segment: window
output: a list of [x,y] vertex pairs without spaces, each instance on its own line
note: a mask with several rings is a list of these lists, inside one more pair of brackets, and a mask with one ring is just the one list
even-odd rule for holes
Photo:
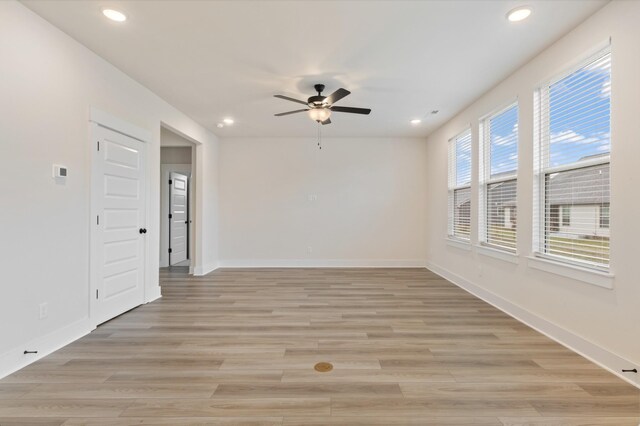
[[448,200],[449,214],[448,233],[449,237],[462,240],[469,241],[470,237],[471,197],[471,132],[470,129],[449,141],[449,166],[448,170],[449,176],[449,185]]
[[516,251],[517,206],[516,199],[518,156],[518,104],[513,104],[489,116],[481,121],[480,130],[481,139],[480,164],[480,243],[497,248],[512,251]]
[[571,222],[571,205],[565,205],[563,206],[562,207],[562,221],[561,225],[562,227],[566,227],[570,226]]
[[539,88],[536,92],[536,136],[535,165],[537,190],[534,247],[536,253],[562,261],[607,270],[609,265],[610,145],[610,114],[611,54],[608,47],[564,75]]
[[609,204],[600,206],[599,223],[600,228],[609,228],[609,223],[610,219],[609,212]]

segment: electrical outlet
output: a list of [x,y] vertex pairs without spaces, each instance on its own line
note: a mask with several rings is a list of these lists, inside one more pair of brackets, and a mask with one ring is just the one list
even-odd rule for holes
[[307,251],[310,255],[311,254],[313,250],[314,249],[310,246],[307,247]]
[[41,303],[39,306],[39,318],[40,320],[45,319],[48,315],[48,303],[44,302],[46,303]]
[[313,202],[317,201],[317,195],[313,194],[309,194],[311,195],[308,195],[308,200],[309,202]]

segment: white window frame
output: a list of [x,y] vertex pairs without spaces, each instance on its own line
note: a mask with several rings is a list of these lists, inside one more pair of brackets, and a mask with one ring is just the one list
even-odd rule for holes
[[[468,128],[449,140],[448,147],[448,227],[447,238],[452,241],[459,242],[466,244],[470,244],[471,240],[471,229],[469,230],[469,236],[465,238],[455,234],[454,230],[455,214],[455,192],[461,190],[468,189],[470,194],[470,210],[469,227],[471,228],[471,195],[472,167],[473,136],[471,131],[471,127]],[[456,141],[468,135],[470,142],[470,179],[468,185],[457,185],[457,171]]]
[[[534,92],[534,198],[533,202],[534,212],[532,247],[534,259],[547,260],[559,266],[565,266],[577,268],[588,272],[603,273],[610,279],[610,265],[597,264],[552,254],[545,252],[546,239],[544,234],[546,230],[545,218],[547,214],[546,197],[546,176],[551,174],[607,164],[611,167],[610,152],[608,156],[555,167],[550,167],[542,162],[548,162],[550,158],[550,150],[549,87],[606,54],[611,54],[611,47],[608,43],[605,47],[594,51],[561,73],[539,85]],[[561,226],[562,222],[561,211],[557,222]],[[544,128],[542,122],[549,123],[549,128]],[[610,288],[608,284],[603,286]],[[544,113],[548,116],[542,117]]]
[[[479,130],[480,140],[479,149],[480,147],[479,158],[480,159],[479,176],[479,245],[513,254],[517,254],[517,248],[511,249],[507,247],[489,243],[487,235],[488,219],[488,210],[487,206],[488,196],[488,187],[493,184],[515,180],[518,186],[518,171],[519,167],[517,167],[515,173],[497,178],[491,178],[491,162],[490,120],[515,106],[517,110],[519,124],[519,113],[520,115],[518,98],[509,102],[504,106],[484,116],[480,120],[480,126]],[[518,125],[517,143],[518,157],[519,159],[519,144],[520,134]],[[516,246],[517,240],[518,225],[516,221]]]

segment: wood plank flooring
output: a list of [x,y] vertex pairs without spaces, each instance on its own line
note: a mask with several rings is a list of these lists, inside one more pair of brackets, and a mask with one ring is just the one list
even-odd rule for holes
[[[187,277],[185,267],[161,271],[163,298],[127,313],[103,325],[89,335],[0,381],[0,426],[13,425],[451,425],[596,425],[637,426],[640,422],[640,391],[425,269],[221,269],[205,277]],[[321,361],[333,363],[333,371],[321,374],[312,367]]]

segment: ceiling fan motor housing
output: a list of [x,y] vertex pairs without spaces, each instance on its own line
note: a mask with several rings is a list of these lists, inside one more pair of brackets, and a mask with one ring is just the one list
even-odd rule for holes
[[312,96],[308,98],[308,103],[310,107],[320,107],[327,104],[326,103],[325,101],[326,97],[324,96],[319,95],[315,96]]
[[326,106],[326,101],[325,103],[326,96],[322,96],[322,92],[323,92],[325,88],[325,84],[316,84],[315,83],[314,88],[318,93],[318,95],[309,97],[308,99],[308,103],[310,107],[319,107]]

